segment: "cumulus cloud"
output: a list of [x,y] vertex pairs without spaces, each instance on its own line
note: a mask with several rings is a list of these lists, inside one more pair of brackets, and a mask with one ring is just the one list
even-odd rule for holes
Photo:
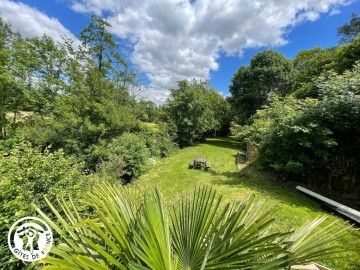
[[7,0],[0,0],[0,13],[1,17],[10,23],[15,30],[19,31],[22,35],[26,37],[30,37],[41,36],[45,34],[51,37],[56,41],[61,42],[63,36],[76,40],[75,36],[58,21],[58,19],[49,17],[45,14],[35,8],[30,7],[27,5],[19,2],[15,2]]
[[285,36],[289,28],[304,21],[314,21],[323,13],[334,13],[340,5],[347,5],[350,1],[340,0],[300,0],[296,1],[268,0],[152,0],[145,1],[139,0],[73,0],[72,5],[73,10],[80,12],[107,14],[107,19],[113,26],[110,31],[120,38],[130,40],[133,45],[131,61],[139,67],[148,77],[151,83],[152,93],[156,93],[157,100],[161,99],[159,94],[164,93],[164,98],[168,93],[166,89],[176,87],[177,81],[182,79],[195,78],[205,80],[209,79],[210,71],[215,71],[219,68],[217,61],[220,53],[241,55],[244,49],[265,46],[280,46],[287,43]]
[[150,100],[154,102],[155,104],[159,105],[163,104],[170,95],[170,91],[168,90],[151,87],[146,87],[145,91],[137,97],[147,100]]
[[[129,42],[132,46],[130,59],[140,70],[146,74],[150,82],[151,95],[158,103],[166,98],[168,94],[168,89],[176,87],[178,80],[196,78],[208,81],[211,71],[215,71],[219,68],[218,59],[221,53],[232,55],[241,55],[245,49],[266,46],[280,46],[287,43],[286,34],[296,25],[304,21],[315,21],[324,13],[335,14],[340,6],[348,4],[354,0],[299,0],[295,1],[273,0],[124,0],[68,0],[72,9],[77,12],[84,13],[93,13],[105,17],[113,26],[110,30],[113,34]],[[72,35],[56,19],[48,17],[37,10],[20,3],[0,0],[0,8],[3,16],[25,35],[32,36],[46,33],[56,39],[63,35]]]

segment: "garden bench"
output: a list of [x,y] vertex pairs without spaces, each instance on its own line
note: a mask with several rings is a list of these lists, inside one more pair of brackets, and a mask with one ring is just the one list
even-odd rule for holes
[[211,165],[210,166],[210,161],[206,161],[205,164],[205,170],[208,171],[206,170],[210,169]]
[[207,160],[203,157],[197,157],[197,158],[191,161],[189,165],[189,168],[195,168],[204,166],[204,169],[207,170],[209,169],[211,165],[210,166],[210,161]]
[[195,160],[192,160],[189,165],[189,168],[194,168],[195,164]]

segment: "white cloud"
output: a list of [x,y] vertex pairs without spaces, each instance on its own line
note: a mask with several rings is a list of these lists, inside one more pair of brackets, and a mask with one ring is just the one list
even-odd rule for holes
[[[132,43],[131,61],[150,79],[151,96],[155,100],[164,100],[168,94],[167,89],[176,87],[178,80],[196,78],[204,80],[209,79],[210,72],[218,69],[218,59],[220,53],[241,55],[244,49],[265,46],[280,46],[287,43],[286,34],[292,27],[304,21],[315,21],[324,13],[332,14],[337,12],[339,7],[349,3],[354,0],[299,0],[295,1],[271,0],[149,0],[69,0],[74,11],[82,13],[93,13],[104,16],[113,26],[110,30],[113,34]],[[55,38],[70,34],[57,20],[23,4],[4,0],[0,0],[0,9],[7,19],[24,34],[31,35],[48,34]]]
[[0,16],[11,24],[13,28],[21,33],[24,37],[30,37],[41,36],[45,34],[51,37],[56,41],[61,42],[63,36],[76,40],[74,35],[59,22],[58,19],[49,17],[45,14],[35,8],[29,7],[29,6],[19,2],[15,2],[7,0],[0,0]]
[[[166,97],[168,93],[166,89],[176,87],[178,80],[192,78],[208,80],[210,72],[218,69],[218,62],[219,52],[241,55],[244,49],[248,48],[266,46],[280,46],[287,43],[285,35],[289,28],[303,21],[314,21],[323,13],[332,13],[340,6],[350,2],[343,0],[302,0],[294,1],[272,0],[152,0],[145,1],[139,0],[74,0],[72,6],[74,11],[102,14],[110,14],[107,19],[113,26],[110,31],[115,35],[121,38],[130,40],[133,44],[133,49],[130,60],[146,73],[151,82],[152,96],[157,96],[158,101]],[[165,94],[160,98],[161,93]]]
[[160,89],[151,87],[147,87],[143,93],[139,95],[139,97],[144,99],[153,101],[155,104],[159,105],[163,104],[170,95],[170,91],[168,90]]

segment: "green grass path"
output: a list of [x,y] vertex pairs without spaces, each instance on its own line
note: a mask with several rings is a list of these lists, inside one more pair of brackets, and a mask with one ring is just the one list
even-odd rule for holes
[[[257,171],[252,165],[242,165],[238,173],[235,163],[235,157],[236,153],[239,148],[238,144],[230,138],[212,138],[201,144],[183,149],[173,156],[161,160],[147,173],[134,182],[136,186],[150,188],[156,186],[161,192],[169,205],[176,204],[181,197],[187,195],[193,191],[195,186],[210,185],[217,191],[217,194],[223,196],[223,203],[230,202],[237,198],[241,199],[248,194],[255,194],[257,198],[265,200],[267,207],[278,209],[275,215],[275,224],[276,228],[286,230],[296,228],[308,221],[323,215],[329,216],[327,223],[339,219],[325,211],[316,203],[298,192],[291,185],[277,182],[268,175],[262,172]],[[360,269],[360,252],[352,252],[350,259],[339,259],[323,262],[334,269]],[[203,170],[193,169],[188,168],[190,161],[198,156],[202,156],[211,161],[211,170],[207,172]],[[359,241],[360,237],[360,232],[350,228],[348,239],[343,239],[338,243],[344,243],[350,241]],[[340,227],[347,226],[345,222],[341,222]]]

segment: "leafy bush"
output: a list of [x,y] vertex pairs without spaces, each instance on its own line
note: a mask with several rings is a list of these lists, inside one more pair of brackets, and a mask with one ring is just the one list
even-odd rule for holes
[[138,134],[145,140],[147,146],[151,152],[151,156],[156,157],[162,158],[167,157],[174,153],[176,150],[176,145],[171,141],[170,137],[167,133],[159,132],[143,131]]
[[129,182],[138,177],[145,172],[150,165],[149,161],[150,157],[159,158],[168,157],[176,151],[177,147],[171,140],[169,136],[166,132],[158,131],[151,131],[147,129],[143,129],[137,133],[126,133],[121,136],[114,139],[109,142],[101,141],[100,144],[93,146],[87,156],[87,163],[97,165],[97,171],[105,178],[106,178],[112,182],[116,182],[120,179],[125,183]]
[[269,98],[270,105],[264,106],[262,110],[258,110],[256,114],[252,117],[252,123],[248,125],[240,125],[233,122],[230,130],[232,135],[244,145],[250,142],[262,143],[270,133],[272,129],[278,125],[283,124],[288,121],[291,121],[306,104],[310,105],[315,101],[309,99],[305,101],[298,100],[291,96],[289,96],[282,98],[272,93]]
[[318,88],[319,98],[316,100],[307,99],[296,102],[301,105],[301,109],[291,116],[281,116],[286,121],[278,121],[274,123],[262,145],[260,153],[261,161],[266,165],[274,168],[279,171],[307,174],[307,176],[320,170],[324,173],[324,168],[327,168],[329,161],[339,154],[344,149],[345,145],[358,145],[356,138],[360,135],[360,98],[356,95],[360,93],[360,69],[358,64],[353,71],[346,72],[342,75],[338,75],[331,73],[326,77],[320,77],[318,83]]
[[[346,249],[333,243],[333,241],[346,235],[346,229],[340,230],[335,222],[320,230],[316,229],[326,218],[319,218],[310,223],[306,223],[296,231],[288,232],[274,232],[271,225],[275,219],[269,216],[274,214],[272,210],[264,212],[264,202],[256,202],[253,195],[246,197],[242,202],[236,201],[223,207],[221,200],[211,188],[205,187],[196,189],[193,195],[183,199],[174,209],[167,209],[160,193],[156,190],[145,191],[141,205],[134,200],[135,190],[107,185],[94,187],[94,191],[86,196],[87,203],[95,209],[95,220],[77,218],[77,207],[71,206],[66,209],[66,218],[58,219],[59,226],[52,226],[58,233],[64,236],[61,243],[51,249],[51,255],[38,262],[46,265],[51,269],[59,269],[65,267],[69,269],[149,269],[164,270],[191,269],[196,270],[209,269],[289,269],[293,264],[306,263],[322,258],[332,258],[340,256]],[[38,207],[37,210],[42,218],[50,224],[55,224]],[[67,204],[63,199],[57,209]],[[54,206],[54,215],[59,216]],[[68,224],[79,224],[78,228]]]
[[[1,177],[0,182],[0,232],[1,234],[0,247],[7,247],[7,233],[12,223],[21,217],[33,215],[34,213],[31,202],[44,207],[43,195],[46,195],[53,200],[58,195],[73,195],[76,197],[86,191],[91,186],[91,181],[80,174],[81,164],[77,164],[76,160],[71,158],[66,158],[61,150],[53,153],[47,150],[42,153],[39,149],[31,147],[30,143],[26,142],[21,142],[17,143],[12,142],[3,146],[0,151],[0,173]],[[11,257],[8,248],[4,248],[5,254],[1,254],[1,260],[3,266]]]
[[[135,134],[130,133],[126,133],[112,140],[106,147],[107,148],[103,163],[99,166],[105,169],[105,167],[114,169],[111,175],[122,179],[124,183],[131,182],[133,179],[138,177],[146,171],[149,166],[149,159],[151,155],[150,151],[146,144],[146,140],[142,136]],[[119,167],[120,163],[122,167],[121,171]],[[120,171],[121,175],[116,174]],[[122,157],[120,162],[119,157]]]
[[352,71],[348,71],[341,75],[331,72],[318,78],[316,87],[317,99],[306,98],[301,100],[290,96],[280,99],[276,96],[271,96],[270,105],[257,112],[251,125],[233,125],[232,130],[233,135],[243,142],[255,141],[260,144],[259,163],[265,168],[274,170],[279,173],[288,174],[310,185],[326,187],[331,190],[341,190],[359,199],[360,193],[358,186],[360,175],[360,157],[359,153],[360,121],[360,65],[356,65]]

